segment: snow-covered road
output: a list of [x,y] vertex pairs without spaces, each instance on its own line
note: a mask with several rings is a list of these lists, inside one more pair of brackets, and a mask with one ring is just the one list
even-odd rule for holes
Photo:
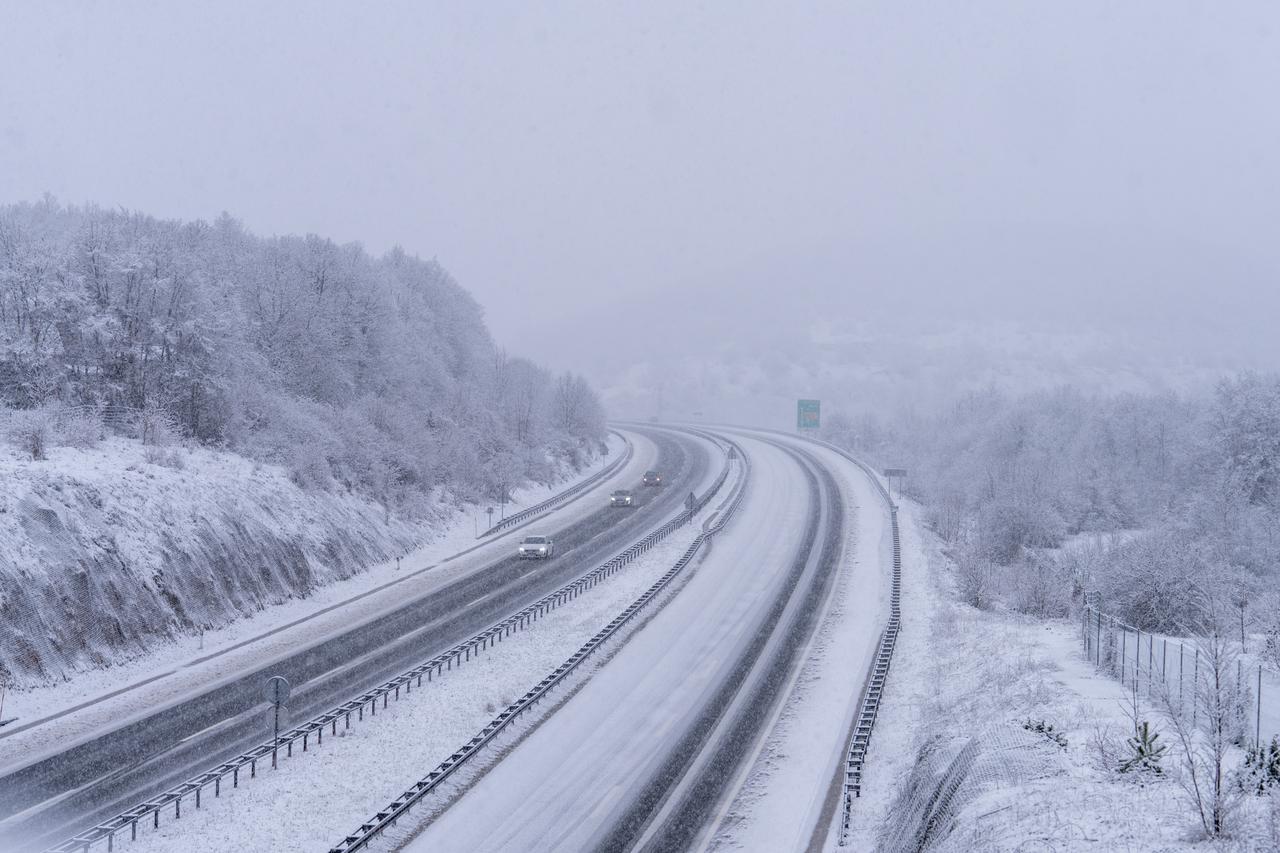
[[450,671],[382,712],[308,752],[283,761],[278,772],[260,772],[258,778],[216,800],[206,799],[203,809],[186,813],[181,821],[163,820],[159,831],[144,830],[136,844],[116,845],[127,853],[173,853],[260,850],[276,853],[310,853],[326,849],[474,735],[499,710],[553,668],[667,570],[697,532],[692,527],[679,532],[608,580],[463,666]]
[[[414,577],[388,589],[379,589],[352,602],[354,610],[335,609],[319,617],[263,637],[265,645],[251,643],[196,666],[200,674],[188,674],[180,670],[176,674],[193,680],[184,683],[182,678],[167,677],[108,701],[102,706],[116,708],[115,716],[100,717],[101,727],[118,726],[129,719],[124,714],[143,715],[149,707],[145,701],[122,708],[119,704],[131,695],[137,701],[139,696],[154,695],[154,691],[178,691],[183,683],[208,686],[211,678],[242,682],[248,673],[260,670],[270,658],[273,649],[312,672],[332,672],[349,681],[354,678],[375,682],[388,676],[370,666],[366,672],[353,672],[327,665],[325,659],[305,650],[339,636],[344,649],[352,627],[363,618],[367,625],[358,632],[362,642],[369,646],[369,631],[402,630],[393,626],[404,621],[406,631],[421,626],[423,620],[410,614],[401,619],[406,601],[420,586],[429,592],[440,589],[446,595],[436,604],[420,595],[422,616],[439,620],[453,613],[456,619],[469,620],[468,625],[453,626],[461,630],[479,630],[469,622],[491,623],[497,610],[512,604],[508,599],[525,589],[536,598],[548,583],[555,585],[562,574],[575,571],[579,563],[597,563],[605,551],[613,554],[622,540],[631,541],[639,531],[661,523],[642,508],[634,513],[600,510],[600,502],[587,497],[560,513],[551,525],[560,524],[559,519],[579,513],[585,517],[572,524],[576,539],[565,539],[571,552],[574,541],[579,540],[577,553],[567,553],[535,573],[512,559],[496,565],[493,558],[503,559],[511,547],[509,539],[484,544],[481,548],[457,559],[443,559],[428,571],[420,571]],[[233,709],[238,740],[234,743],[206,744],[202,741],[213,735],[225,742],[225,726],[206,727],[197,723],[193,729],[200,737],[178,740],[176,747],[182,754],[167,755],[163,764],[149,760],[103,777],[120,792],[107,799],[98,793],[86,791],[74,795],[80,800],[93,795],[94,806],[100,813],[105,809],[119,810],[135,800],[141,790],[134,776],[159,770],[167,775],[156,781],[172,784],[184,775],[189,775],[223,758],[229,749],[242,749],[237,744],[247,736],[258,740],[256,716],[238,707]],[[294,683],[307,685],[295,693],[295,699],[304,702],[294,710],[305,718],[365,688],[315,682],[315,675],[305,674]],[[706,443],[686,441],[688,468],[680,478],[683,487],[697,488],[712,472],[705,452],[698,450],[697,445]],[[498,582],[494,567],[502,565],[502,572],[519,576],[502,595],[481,602],[457,584],[495,587]],[[681,494],[675,488],[646,496],[654,501],[653,509],[665,518],[665,513],[681,503]],[[43,734],[43,741],[55,750],[68,742],[40,728],[16,735],[14,742],[30,746],[33,739]],[[428,646],[418,639],[399,651],[403,643],[385,647],[386,654],[396,656],[412,655],[431,656]],[[640,449],[641,440],[636,438],[638,447],[636,457],[624,476],[638,476],[638,469],[653,464],[653,457]],[[54,727],[67,733],[67,727],[84,724],[84,713],[95,711],[93,707],[57,720]],[[0,789],[10,791],[2,798],[8,803],[21,794],[23,785],[13,781],[15,776],[0,780]],[[46,795],[43,800],[31,800],[32,792],[28,787],[26,799],[55,806],[59,812],[68,811],[63,797]],[[140,721],[132,725],[144,740],[151,739],[164,730]],[[63,833],[67,831],[50,822],[49,818],[28,813],[17,820],[39,819],[50,827],[45,833]],[[379,668],[402,671],[406,664],[389,658],[378,663]],[[188,718],[183,706],[174,705],[167,714],[177,722]],[[143,745],[132,752],[133,757],[157,754],[158,746]],[[0,824],[0,837],[9,838],[18,831]],[[200,714],[219,713],[216,706],[207,706],[202,698]],[[159,790],[147,776],[141,783],[151,785],[151,790]],[[380,615],[393,608],[390,622]],[[442,637],[437,638],[446,645],[456,641]],[[94,777],[85,774],[75,784]],[[369,648],[381,648],[385,645],[379,641]],[[182,700],[180,696],[168,700],[170,704]],[[60,766],[65,777],[67,768],[65,763]],[[209,751],[215,747],[220,751],[215,754]],[[58,818],[66,823],[70,818]]]
[[753,481],[738,517],[716,541],[685,587],[562,707],[405,848],[412,851],[464,850],[507,851],[593,849],[631,805],[635,790],[654,773],[667,754],[663,747],[678,740],[725,678],[752,629],[776,598],[795,557],[810,509],[809,487],[801,467],[780,449],[755,439],[742,439],[753,463]]
[[[207,634],[203,639],[189,638],[133,664],[83,674],[70,684],[15,693],[8,697],[6,715],[18,717],[18,724],[0,733],[4,748],[0,773],[8,773],[49,753],[60,752],[85,739],[183,701],[247,670],[341,633],[468,574],[509,553],[514,530],[477,545],[472,526],[463,522],[448,529],[438,540],[395,561],[372,567],[368,572]],[[545,524],[553,529],[574,523],[597,511],[604,495],[620,484],[633,482],[657,460],[657,445],[640,433],[627,433],[635,449],[631,462],[572,502],[548,514]],[[525,502],[532,504],[548,496],[541,490],[526,490]],[[621,453],[620,441],[612,450]]]
[[866,674],[889,609],[892,539],[884,501],[862,471],[835,452],[803,440],[774,437],[813,454],[836,476],[852,523],[846,527],[846,541],[834,594],[828,600],[819,629],[809,645],[804,666],[793,673],[794,680],[788,700],[781,707],[732,804],[722,813],[719,828],[707,845],[712,850],[800,851],[821,845],[836,814],[845,745]]

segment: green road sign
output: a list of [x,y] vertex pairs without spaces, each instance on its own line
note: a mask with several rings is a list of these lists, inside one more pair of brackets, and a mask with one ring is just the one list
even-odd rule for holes
[[802,399],[797,402],[797,425],[799,429],[818,429],[820,425],[820,401]]

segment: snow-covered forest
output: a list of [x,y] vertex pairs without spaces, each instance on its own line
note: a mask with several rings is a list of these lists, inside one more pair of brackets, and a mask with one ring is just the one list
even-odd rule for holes
[[599,456],[604,448],[604,413],[593,390],[576,374],[554,374],[495,345],[478,305],[439,264],[393,251],[380,258],[315,236],[258,238],[225,215],[213,223],[164,221],[140,214],[63,206],[47,201],[0,208],[0,612],[0,686],[36,684],[143,654],[160,641],[221,626],[357,573],[436,536],[464,501],[494,502],[526,482],[551,483]]
[[556,375],[495,345],[486,329],[480,307],[440,264],[394,250],[374,258],[356,244],[340,245],[318,236],[257,238],[226,214],[213,223],[165,221],[138,213],[66,206],[46,201],[0,207],[0,395],[13,439],[35,455],[61,432],[78,441],[96,431],[82,420],[130,421],[149,444],[185,439],[288,467],[295,481],[306,488],[354,490],[410,516],[434,493],[464,498],[495,497],[500,486],[548,477],[558,458],[575,465],[596,448],[604,433],[604,413],[592,389],[576,374]]
[[1276,631],[1276,591],[1280,554],[1280,376],[1243,374],[1221,382],[1212,393],[1103,395],[1069,389],[1021,394],[992,391],[967,396],[945,409],[927,414],[835,416],[830,427],[832,439],[868,454],[883,464],[909,468],[905,491],[928,508],[927,521],[952,549],[962,595],[975,606],[1007,606],[1038,615],[1064,615],[1088,593],[1106,610],[1145,630],[1172,632],[1195,630],[1206,596],[1232,609],[1244,603],[1245,617],[1258,630]]

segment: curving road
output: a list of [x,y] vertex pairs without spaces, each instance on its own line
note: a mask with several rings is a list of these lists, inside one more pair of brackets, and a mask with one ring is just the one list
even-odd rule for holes
[[509,556],[497,559],[386,614],[221,683],[215,688],[0,777],[0,848],[16,851],[38,850],[261,742],[263,735],[261,687],[266,674],[284,674],[296,688],[289,706],[295,720],[306,719],[363,692],[491,624],[600,563],[678,511],[684,497],[706,479],[713,465],[705,442],[658,430],[642,430],[657,446],[660,465],[671,484],[662,489],[636,489],[641,502],[632,512],[602,508],[558,530],[554,514],[538,525],[540,530],[555,531],[557,558],[544,563],[523,562]]
[[812,455],[761,437],[739,439],[752,461],[752,479],[741,511],[696,569],[686,586],[571,698],[433,822],[400,849],[421,853],[443,850],[512,851],[543,850],[681,850],[694,845],[708,833],[720,804],[734,793],[734,783],[768,727],[812,632],[841,558],[845,513],[840,493],[829,473]]

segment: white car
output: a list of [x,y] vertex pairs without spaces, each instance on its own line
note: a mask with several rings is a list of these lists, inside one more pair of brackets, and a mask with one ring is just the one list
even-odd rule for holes
[[612,493],[610,497],[610,505],[613,507],[630,507],[634,505],[634,494],[629,490],[617,490]]
[[553,555],[554,544],[551,538],[544,536],[526,536],[518,547],[517,552],[520,559],[548,559]]

